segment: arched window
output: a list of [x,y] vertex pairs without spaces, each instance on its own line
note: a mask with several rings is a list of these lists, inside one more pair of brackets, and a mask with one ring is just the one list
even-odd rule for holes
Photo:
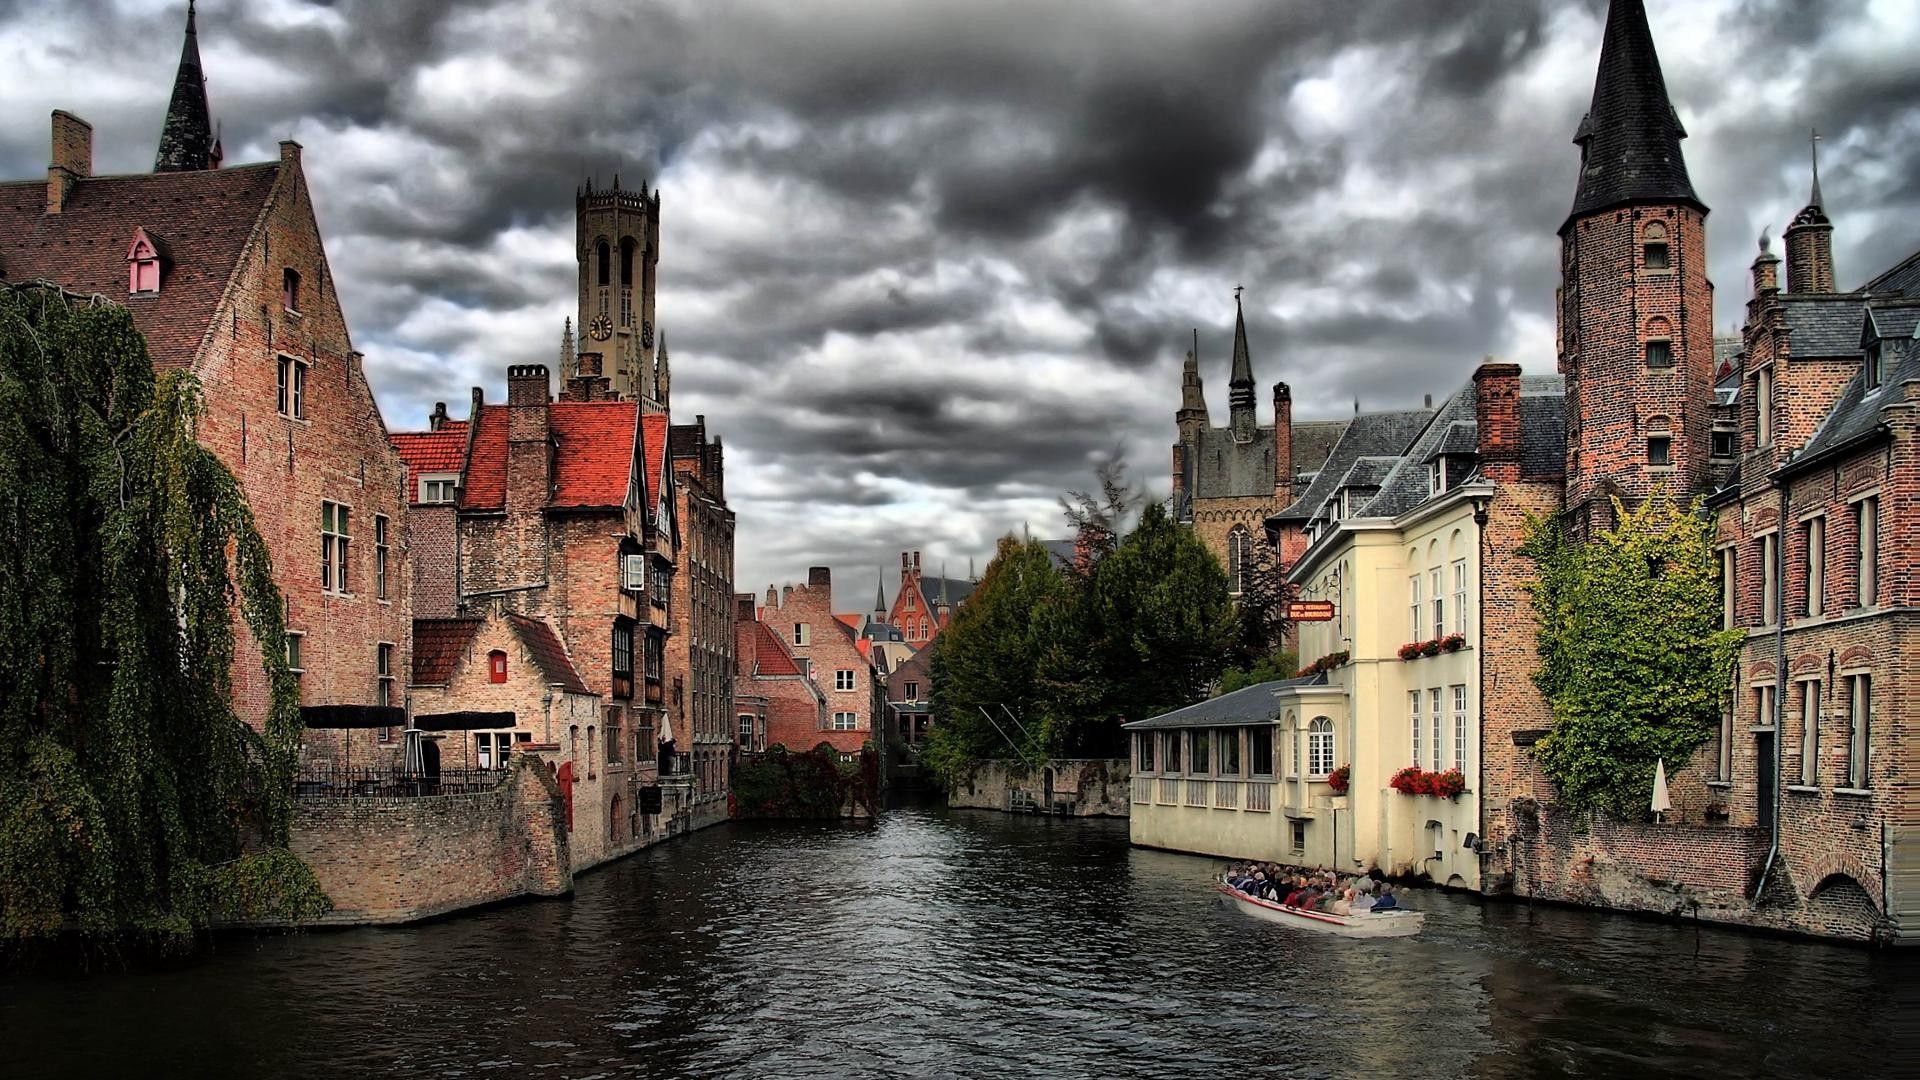
[[1646,270],[1665,270],[1670,268],[1670,261],[1667,230],[1664,224],[1659,222],[1652,222],[1646,226],[1643,236],[1643,263]]
[[623,287],[631,287],[633,283],[633,268],[637,247],[637,243],[633,237],[626,237],[621,240],[620,269],[620,282]]
[[1250,575],[1251,538],[1244,525],[1234,525],[1227,538],[1228,570],[1230,592],[1238,596],[1246,591]]
[[603,240],[598,243],[596,252],[597,258],[597,283],[601,288],[610,285],[611,265],[610,245]]
[[1316,717],[1311,721],[1308,731],[1308,758],[1309,776],[1321,779],[1330,774],[1334,767],[1334,733],[1332,721],[1325,717]]
[[491,683],[499,684],[507,682],[507,656],[505,652],[500,650],[493,650],[488,654],[489,662],[489,678]]

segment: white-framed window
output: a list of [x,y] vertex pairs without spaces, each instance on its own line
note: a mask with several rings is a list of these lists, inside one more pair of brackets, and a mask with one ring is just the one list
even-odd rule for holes
[[1297,819],[1290,822],[1290,838],[1291,850],[1295,853],[1304,853],[1306,846],[1306,821]]
[[904,682],[904,699],[908,701],[919,701],[919,685],[917,681],[910,681]]
[[1437,458],[1428,465],[1429,495],[1440,495],[1445,489],[1445,471],[1444,458]]
[[1416,766],[1422,761],[1423,741],[1422,690],[1408,691],[1411,740],[1411,760]]
[[1309,776],[1316,778],[1324,778],[1332,772],[1334,767],[1335,752],[1333,723],[1328,717],[1316,717],[1310,723],[1308,731]]
[[1443,710],[1443,690],[1437,687],[1430,690],[1429,695],[1432,741],[1431,767],[1434,772],[1442,769],[1444,717]]
[[755,742],[756,722],[756,715],[749,713],[737,715],[738,731],[738,739],[741,744],[750,746]]
[[1152,732],[1146,733],[1137,733],[1135,738],[1136,750],[1136,769],[1142,773],[1154,773],[1155,750],[1156,738]]
[[343,504],[323,500],[321,520],[321,585],[324,593],[347,594],[350,577],[350,508]]
[[391,707],[395,700],[393,666],[395,647],[393,643],[377,643],[376,652],[376,704],[382,707]]
[[1250,537],[1244,525],[1235,525],[1229,533],[1227,539],[1229,590],[1233,595],[1239,595],[1246,591],[1249,574]]
[[1453,767],[1461,770],[1463,774],[1467,771],[1467,687],[1463,684],[1455,684],[1451,688],[1453,723]]
[[[509,763],[514,734],[510,731],[492,732],[475,732],[476,746],[476,763],[480,769],[505,769]],[[593,750],[592,746],[593,728],[589,726],[588,749],[590,775],[592,770]]]
[[1878,571],[1878,497],[1867,497],[1855,502],[1853,511],[1856,539],[1856,555],[1857,602],[1859,607],[1872,607],[1876,603]]
[[1443,571],[1436,566],[1430,572],[1429,576],[1431,588],[1432,620],[1433,638],[1443,638],[1446,633],[1444,580]]
[[850,711],[841,711],[833,713],[832,729],[843,731],[856,730],[858,726],[858,714]]
[[304,404],[308,364],[296,357],[281,354],[278,358],[277,393],[277,409],[280,414],[293,418],[300,419],[305,417]]
[[1770,368],[1762,368],[1758,373],[1756,381],[1757,437],[1757,446],[1763,449],[1772,446],[1774,436],[1773,395],[1772,373]]
[[799,647],[806,647],[810,645],[810,624],[803,622],[798,622],[793,625],[793,640],[795,645]]
[[1817,679],[1807,679],[1800,682],[1801,719],[1800,752],[1801,756],[1800,783],[1805,786],[1818,786],[1818,734],[1822,696],[1822,682]]
[[302,654],[305,631],[289,630],[286,635],[286,659],[290,670],[297,677],[305,671]]
[[1409,609],[1409,641],[1421,641],[1422,625],[1422,575],[1415,573],[1409,579],[1410,596]]
[[1468,632],[1466,616],[1467,610],[1467,561],[1463,558],[1452,562],[1454,623],[1454,632],[1464,635]]
[[1297,777],[1302,774],[1303,760],[1301,733],[1297,726],[1291,726],[1287,732],[1287,737],[1290,744],[1291,776]]
[[389,518],[385,515],[375,514],[375,573],[376,595],[378,599],[384,600],[389,598],[389,584],[388,580],[390,545],[389,536]]
[[458,483],[458,474],[423,474],[419,480],[418,501],[424,504],[450,504],[454,502]]
[[1761,567],[1763,577],[1762,588],[1762,625],[1773,625],[1777,623],[1780,613],[1777,577],[1779,562],[1779,533],[1773,532],[1759,538]]
[[1871,725],[1872,703],[1871,674],[1858,673],[1846,676],[1849,692],[1848,786],[1855,789],[1866,789],[1869,784],[1869,738]]
[[855,673],[853,669],[836,669],[835,674],[835,680],[834,687],[837,692],[849,692],[855,690]]
[[1824,611],[1825,518],[1815,517],[1805,523],[1805,538],[1807,565],[1806,572],[1807,592],[1806,615],[1818,616]]

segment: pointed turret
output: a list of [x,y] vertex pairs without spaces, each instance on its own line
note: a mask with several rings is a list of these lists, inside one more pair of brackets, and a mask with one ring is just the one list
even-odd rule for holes
[[888,616],[888,611],[885,598],[884,585],[884,568],[877,573],[876,598],[873,610],[873,621],[879,623],[886,623]]
[[1208,425],[1208,415],[1202,380],[1198,365],[1198,346],[1196,329],[1194,348],[1187,352],[1184,360],[1182,374],[1181,405],[1176,415],[1176,424],[1182,439],[1190,439]]
[[210,114],[197,42],[195,3],[190,0],[184,41],[173,90],[160,139],[154,168],[155,172],[207,170],[218,166],[218,143]]
[[1816,130],[1810,136],[1812,178],[1809,203],[1796,215],[1784,235],[1787,252],[1788,290],[1795,293],[1831,293],[1835,291],[1835,277],[1832,255],[1832,225],[1824,210],[1819,178],[1817,149],[1820,138]]
[[1579,217],[1629,203],[1685,203],[1706,209],[1694,192],[1679,143],[1687,135],[1670,101],[1642,0],[1612,0],[1590,110],[1581,121],[1573,141],[1582,148],[1581,169],[1573,205],[1563,232]]
[[665,334],[661,330],[655,368],[655,378],[654,397],[663,410],[668,409],[670,402],[670,385],[671,379],[667,346]]
[[559,368],[563,382],[578,374],[575,346],[570,316],[565,319],[559,357]]
[[1255,389],[1243,311],[1238,288],[1236,288],[1236,317],[1229,388],[1230,422],[1236,441],[1245,442],[1252,439],[1255,426]]

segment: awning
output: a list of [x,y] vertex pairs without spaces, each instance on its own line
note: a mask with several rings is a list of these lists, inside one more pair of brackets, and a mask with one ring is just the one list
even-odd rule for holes
[[511,728],[516,727],[516,714],[510,711],[500,712],[462,711],[414,716],[414,726],[421,730],[434,731]]
[[368,705],[336,705],[301,706],[300,710],[301,720],[307,729],[354,729],[404,727],[406,723],[405,710],[399,707]]

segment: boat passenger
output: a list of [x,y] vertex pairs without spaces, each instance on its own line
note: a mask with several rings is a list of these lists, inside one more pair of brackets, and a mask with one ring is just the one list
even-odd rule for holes
[[1374,910],[1375,900],[1366,887],[1364,883],[1367,879],[1362,879],[1363,885],[1356,891],[1349,904],[1350,914],[1359,915],[1367,913]]
[[1375,903],[1372,910],[1378,912],[1398,909],[1399,905],[1390,885],[1383,882],[1380,888],[1381,894]]
[[1355,896],[1353,888],[1346,888],[1342,893],[1339,899],[1334,900],[1329,908],[1330,913],[1337,915],[1353,915],[1352,906]]

